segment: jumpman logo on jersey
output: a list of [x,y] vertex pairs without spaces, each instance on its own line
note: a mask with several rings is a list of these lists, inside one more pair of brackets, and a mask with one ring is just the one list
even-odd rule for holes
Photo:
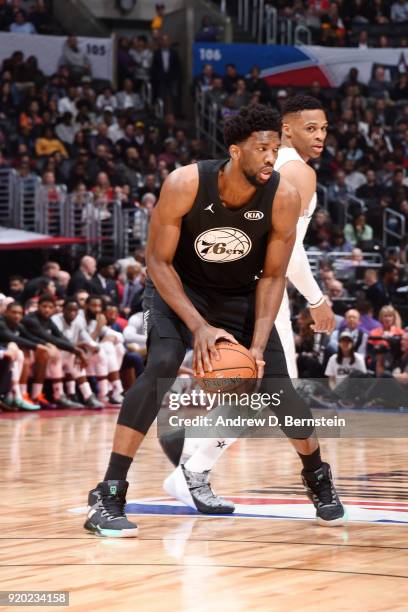
[[213,208],[212,208],[214,205],[214,203],[211,203],[210,205],[203,209],[206,211],[208,210],[210,211],[214,214],[215,214]]

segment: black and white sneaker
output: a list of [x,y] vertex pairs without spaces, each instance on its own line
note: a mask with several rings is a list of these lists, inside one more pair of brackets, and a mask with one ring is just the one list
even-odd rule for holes
[[65,395],[61,395],[61,397],[60,398],[55,400],[55,404],[56,404],[58,408],[71,409],[83,409],[84,406],[75,402],[70,399]]
[[87,408],[92,409],[99,410],[104,408],[104,404],[100,401],[98,400],[94,394],[93,393],[90,397],[85,400],[84,401],[84,406]]
[[308,497],[314,505],[316,509],[316,518],[318,523],[325,526],[332,526],[343,525],[347,519],[346,511],[339,498],[335,489],[329,464],[322,462],[322,466],[317,470],[313,472],[302,471],[302,480]]
[[211,488],[209,481],[210,471],[198,472],[194,472],[187,470],[181,463],[164,482],[163,486],[166,493],[201,513],[208,514],[230,514],[234,512],[235,508],[234,504],[215,495]]
[[84,528],[96,535],[106,537],[137,537],[137,526],[128,520],[125,514],[126,494],[128,487],[128,482],[123,480],[110,480],[99,483],[96,488],[90,491],[88,497],[88,513]]
[[185,428],[181,428],[177,430],[163,435],[159,438],[159,442],[163,451],[167,457],[176,468],[179,464],[182,456],[185,439]]

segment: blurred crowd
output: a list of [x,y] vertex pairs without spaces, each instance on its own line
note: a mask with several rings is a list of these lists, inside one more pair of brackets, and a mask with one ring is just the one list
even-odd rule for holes
[[311,31],[313,44],[333,46],[380,47],[407,47],[408,41],[406,26],[408,19],[408,0],[335,0],[270,0],[265,3],[278,9],[278,15],[280,19],[288,19],[297,24],[305,26]]
[[53,19],[52,14],[52,4],[50,0],[0,0],[0,31],[8,31],[12,33],[25,34],[61,34],[61,29]]
[[132,257],[117,262],[103,257],[98,262],[92,257],[84,255],[78,268],[72,275],[54,261],[47,262],[43,267],[41,275],[27,280],[21,276],[10,277],[7,295],[0,293],[0,345],[2,349],[0,356],[0,408],[7,411],[48,409],[53,408],[88,409],[101,409],[108,405],[121,405],[123,393],[143,370],[143,364],[146,348],[141,302],[145,279],[144,251],[139,249]]

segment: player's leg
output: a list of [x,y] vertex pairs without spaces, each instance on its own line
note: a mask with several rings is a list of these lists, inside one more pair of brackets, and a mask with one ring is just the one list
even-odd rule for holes
[[119,363],[118,359],[118,355],[113,342],[109,341],[103,341],[100,346],[100,350],[105,354],[108,370],[108,380],[112,388],[111,399],[111,403],[119,405],[123,403],[123,386],[120,377],[120,368],[123,357],[122,355]]
[[287,290],[285,290],[282,302],[275,321],[275,326],[278,332],[279,336],[285,356],[288,371],[290,378],[297,378],[298,374],[296,354],[293,330],[291,321],[291,317],[289,301]]
[[[136,452],[157,415],[164,394],[170,387],[184,358],[186,346],[182,338],[175,333],[175,337],[162,337],[154,325],[149,332],[148,345],[148,354],[146,368],[135,384],[126,394],[118,418],[110,461],[103,481],[98,484],[96,488],[89,493],[88,502],[89,508],[85,528],[97,535],[116,537],[134,537],[137,533],[136,525],[127,520],[124,510],[128,485],[127,474]],[[163,384],[158,385],[158,379],[163,379]]]
[[108,403],[108,393],[109,389],[108,376],[108,368],[106,356],[103,350],[100,350],[94,353],[90,356],[86,370],[87,377],[96,377],[98,384],[98,394],[97,401],[102,404]]
[[[288,375],[286,361],[277,330],[274,327],[264,354],[265,364],[265,372],[260,391],[270,394],[280,392],[281,404],[273,409],[281,424],[281,428],[296,450],[303,466],[301,476],[308,496],[316,508],[316,516],[319,523],[329,526],[333,526],[344,523],[346,519],[346,514],[335,489],[329,464],[322,461],[319,444],[313,426],[309,425],[307,419],[312,419],[312,414],[308,406],[296,392]],[[289,422],[291,418],[299,419],[306,424],[298,427],[285,424]]]

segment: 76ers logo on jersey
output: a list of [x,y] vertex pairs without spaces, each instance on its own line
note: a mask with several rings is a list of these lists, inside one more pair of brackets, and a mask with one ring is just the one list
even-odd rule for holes
[[250,238],[245,233],[238,229],[234,228],[214,228],[201,233],[196,239],[194,244],[197,255],[204,261],[218,263],[231,262],[245,257],[251,249],[252,245]]

